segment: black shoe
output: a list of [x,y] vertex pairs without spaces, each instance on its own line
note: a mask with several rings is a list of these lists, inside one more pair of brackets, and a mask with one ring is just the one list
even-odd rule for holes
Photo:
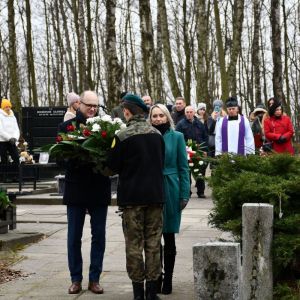
[[203,194],[198,194],[198,198],[206,198],[206,196],[202,193]]
[[133,287],[134,299],[135,300],[144,300],[144,283],[142,282],[143,283],[137,282],[132,282]]

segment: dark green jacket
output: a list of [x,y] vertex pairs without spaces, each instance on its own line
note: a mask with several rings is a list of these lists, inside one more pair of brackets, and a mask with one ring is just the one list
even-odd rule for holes
[[133,117],[127,124],[127,128],[118,132],[112,145],[111,152],[107,161],[107,167],[115,173],[119,174],[119,179],[117,195],[118,206],[130,206],[158,204],[164,202],[163,185],[164,143],[161,134],[146,121],[142,115],[138,115]]

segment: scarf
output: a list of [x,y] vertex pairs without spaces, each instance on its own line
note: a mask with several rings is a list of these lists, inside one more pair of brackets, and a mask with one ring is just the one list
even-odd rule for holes
[[166,123],[161,124],[157,125],[152,125],[153,127],[160,131],[161,134],[164,135],[166,131],[170,128],[170,123],[168,122]]

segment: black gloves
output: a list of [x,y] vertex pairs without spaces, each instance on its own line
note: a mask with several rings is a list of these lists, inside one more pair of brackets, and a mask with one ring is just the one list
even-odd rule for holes
[[180,209],[183,210],[186,206],[188,202],[188,199],[183,199],[181,200],[180,201]]
[[282,144],[286,142],[287,140],[284,136],[280,136],[280,137],[277,141],[277,143]]
[[17,140],[16,138],[11,138],[10,137],[9,142],[11,145],[15,145]]

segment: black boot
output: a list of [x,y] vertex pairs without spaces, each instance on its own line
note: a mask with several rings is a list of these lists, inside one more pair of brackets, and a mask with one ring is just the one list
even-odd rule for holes
[[175,261],[176,252],[173,251],[169,252],[165,251],[164,254],[164,277],[163,281],[162,294],[171,294],[172,292],[172,280],[174,267]]
[[146,284],[146,300],[160,300],[160,299],[157,295],[157,281],[147,281]]
[[144,283],[136,282],[132,282],[133,287],[134,299],[135,300],[144,300]]

